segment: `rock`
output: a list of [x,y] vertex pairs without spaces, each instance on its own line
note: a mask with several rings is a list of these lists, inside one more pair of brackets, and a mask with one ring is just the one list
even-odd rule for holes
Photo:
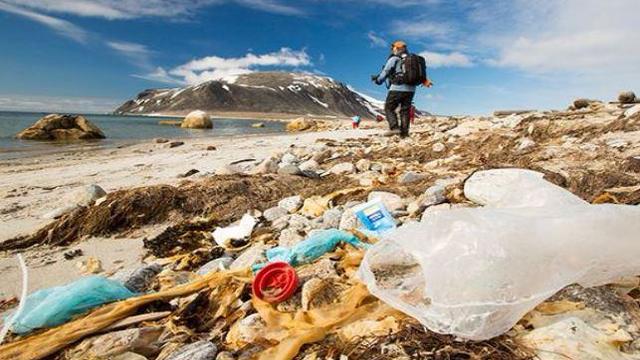
[[217,348],[211,341],[202,340],[182,347],[168,356],[166,360],[214,360],[216,356],[217,352]]
[[251,127],[256,128],[261,128],[265,127],[265,124],[262,122],[257,122],[259,123],[255,123],[251,125]]
[[437,152],[441,152],[445,150],[446,148],[446,146],[442,143],[436,143],[432,145],[432,151]]
[[288,227],[288,221],[289,217],[285,215],[273,221],[271,225],[272,228],[277,231],[281,231]]
[[293,196],[286,198],[283,199],[278,202],[278,206],[286,210],[290,213],[293,213],[297,211],[302,205],[302,197],[298,195],[294,196]]
[[230,270],[235,270],[249,267],[256,263],[265,262],[266,258],[264,253],[269,247],[263,243],[255,243],[243,252],[230,266]]
[[83,254],[83,253],[82,249],[76,249],[64,253],[63,256],[65,260],[71,260],[79,256],[82,256]]
[[332,152],[330,149],[326,149],[315,153],[312,157],[312,160],[316,161],[319,164],[321,164],[332,156]]
[[310,171],[316,171],[319,169],[319,165],[317,161],[311,159],[304,162],[303,162],[299,165],[299,169],[303,172]]
[[383,166],[384,165],[378,162],[373,162],[375,163],[372,163],[370,168],[371,170],[379,173],[382,172]]
[[284,247],[291,247],[298,243],[304,239],[298,232],[296,229],[289,228],[282,230],[278,239],[278,245]]
[[322,279],[333,278],[338,277],[335,267],[335,262],[327,258],[323,258],[313,263],[302,266],[296,269],[300,282],[305,282],[312,278],[318,278]]
[[215,170],[215,175],[233,175],[241,173],[242,171],[238,166],[231,164],[227,164]]
[[134,352],[145,356],[154,358],[160,351],[160,344],[158,340],[164,329],[163,327],[143,327],[111,332],[86,339],[74,348],[69,351],[69,358],[79,360],[83,359],[106,358],[110,358],[128,352]]
[[445,186],[440,184],[436,184],[428,188],[423,195],[421,202],[421,206],[427,207],[429,206],[436,205],[442,203],[446,201],[445,192]]
[[184,178],[189,177],[196,174],[200,172],[199,170],[195,169],[191,169],[186,172],[178,175],[177,177],[180,178]]
[[522,153],[527,151],[530,150],[536,146],[536,143],[531,139],[527,137],[518,140],[519,144],[516,149],[516,152]]
[[133,292],[141,293],[146,291],[151,284],[155,278],[164,268],[159,264],[150,264],[150,265],[142,267],[133,271],[126,281],[124,282],[124,286]]
[[68,115],[50,114],[41,118],[34,124],[16,135],[17,139],[30,140],[79,140],[104,139],[105,135],[100,129],[84,117],[80,115]]
[[277,172],[278,170],[278,164],[276,160],[272,157],[265,159],[253,169],[250,172],[250,174],[259,175],[269,174],[273,174]]
[[388,192],[376,191],[372,191],[368,197],[368,201],[376,199],[380,199],[386,208],[391,212],[404,209],[405,205],[401,197],[395,194]]
[[76,264],[76,266],[82,274],[97,274],[103,272],[102,264],[100,260],[94,257],[88,257],[87,259]]
[[267,325],[258,313],[254,313],[240,320],[235,324],[227,336],[227,342],[234,343],[242,346],[247,344],[251,344],[259,340]]
[[622,139],[611,139],[606,142],[607,146],[617,149],[622,149],[628,146],[629,144],[626,140]]
[[380,170],[381,173],[385,175],[390,175],[395,173],[396,171],[396,166],[392,164],[383,164]]
[[310,221],[304,216],[297,214],[293,214],[289,216],[288,223],[288,227],[292,229],[299,230],[307,230],[310,226]]
[[356,228],[358,227],[359,223],[352,208],[347,208],[343,213],[341,217],[339,225],[339,229],[343,230],[347,230],[351,229]]
[[218,353],[216,357],[216,360],[236,360],[236,358],[232,353],[227,351],[223,351],[223,352]]
[[147,360],[147,357],[131,352],[126,352],[113,357],[109,357],[110,360]]
[[334,174],[338,175],[351,174],[355,173],[355,167],[352,163],[348,162],[344,162],[335,165],[328,170],[328,173]]
[[636,101],[636,96],[634,92],[630,91],[623,91],[625,92],[621,92],[618,96],[618,101],[624,104],[627,103],[632,103]]
[[169,142],[169,140],[165,138],[158,138],[154,139],[155,142],[156,143],[160,144]]
[[106,191],[99,186],[100,185],[92,184],[85,187],[81,190],[76,193],[74,199],[75,203],[80,206],[87,206],[94,202],[94,201],[107,195]]
[[286,165],[278,169],[277,173],[283,175],[300,175],[301,173],[300,169],[295,165],[289,164],[291,165]]
[[332,208],[325,211],[325,212],[322,217],[322,219],[324,227],[329,228],[339,228],[343,212],[338,208]]
[[184,145],[184,142],[182,141],[173,141],[168,143],[167,143],[165,147],[168,148],[173,148],[178,147]]
[[451,209],[451,204],[447,203],[442,203],[444,204],[440,204],[428,207],[422,214],[420,221],[424,222],[426,218],[434,214],[442,211],[446,211]]
[[640,113],[640,104],[638,104],[628,109],[624,112],[624,116],[628,118],[629,117],[631,117],[639,113]]
[[361,186],[369,187],[373,186],[375,182],[379,176],[379,173],[372,171],[368,171],[363,173],[362,173],[357,177],[358,181]]
[[229,257],[223,257],[210,261],[198,269],[196,273],[199,275],[203,276],[209,273],[219,271],[223,271],[229,269],[229,268],[233,262],[233,259]]
[[206,150],[209,151],[213,151],[217,150],[217,147],[213,145],[210,145],[206,147]]
[[578,99],[574,100],[573,104],[573,108],[577,110],[589,107],[592,103],[596,103],[600,101],[596,100],[588,99],[580,98],[582,99]]
[[267,221],[272,222],[287,215],[288,215],[288,211],[281,207],[277,206],[268,209],[264,211],[263,216]]
[[297,132],[302,131],[309,130],[316,126],[318,124],[313,120],[312,120],[301,117],[290,121],[291,122],[287,123],[286,130],[290,132]]
[[181,124],[181,128],[205,129],[213,128],[213,124],[210,119],[208,115],[204,112],[199,110],[196,110],[189,113],[184,119]]
[[407,184],[423,180],[427,177],[427,175],[411,171],[407,171],[400,176],[398,180],[398,183],[403,184]]
[[289,165],[298,163],[298,158],[294,155],[290,153],[284,153],[280,161],[280,167],[282,167],[286,165]]
[[355,165],[356,169],[361,172],[365,172],[370,170],[372,164],[370,160],[366,159],[361,159],[357,161]]
[[312,278],[303,284],[301,292],[301,296],[302,310],[306,311],[310,310],[310,305],[312,301],[316,296],[316,294],[322,291],[325,286],[325,280],[317,278]]

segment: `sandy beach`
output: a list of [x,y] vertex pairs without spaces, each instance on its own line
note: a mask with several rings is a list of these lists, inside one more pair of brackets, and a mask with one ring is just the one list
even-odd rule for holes
[[[258,162],[273,153],[280,152],[291,146],[302,146],[310,144],[321,138],[340,140],[378,133],[380,130],[341,130],[335,131],[221,138],[179,139],[185,144],[173,148],[150,141],[124,146],[120,148],[65,152],[0,162],[0,241],[33,232],[52,221],[45,216],[57,209],[63,208],[74,202],[74,197],[88,185],[97,184],[108,192],[120,189],[159,184],[178,184],[186,179],[177,176],[193,169],[201,171],[190,178],[195,178],[213,174],[218,169],[234,161],[250,159]],[[29,290],[65,283],[82,276],[75,264],[90,256],[99,256],[107,272],[139,263],[143,252],[141,240],[148,232],[152,232],[163,226],[153,226],[143,230],[134,238],[108,240],[95,238],[72,247],[45,251],[28,251],[26,255],[30,273]],[[0,258],[0,275],[5,279],[0,286],[0,296],[16,295],[20,288],[20,273],[13,255],[7,255]],[[64,261],[63,254],[70,249],[82,249],[84,256],[68,261]],[[216,150],[206,150],[211,146],[215,146]]]

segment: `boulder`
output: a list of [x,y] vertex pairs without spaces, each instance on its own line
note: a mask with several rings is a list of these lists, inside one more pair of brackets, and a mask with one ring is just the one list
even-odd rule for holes
[[309,130],[316,126],[318,124],[313,120],[302,117],[289,121],[291,122],[287,123],[286,130],[290,132],[295,132]]
[[623,91],[625,92],[621,92],[618,97],[618,101],[621,103],[632,103],[636,101],[636,96],[634,92],[630,91]]
[[189,113],[184,119],[181,124],[182,128],[207,129],[213,128],[213,124],[209,118],[209,117],[204,111],[196,110]]
[[105,139],[105,135],[100,129],[89,121],[84,117],[80,115],[58,114],[50,114],[40,119],[32,126],[22,131],[15,136],[19,139],[28,140],[63,140],[61,141],[76,140]]

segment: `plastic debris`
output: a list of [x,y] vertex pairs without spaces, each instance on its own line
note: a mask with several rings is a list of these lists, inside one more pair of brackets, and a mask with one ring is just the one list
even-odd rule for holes
[[353,210],[360,223],[362,223],[365,229],[378,235],[382,234],[397,227],[394,219],[380,199],[375,199],[364,204],[357,206]]
[[212,235],[217,244],[223,247],[229,247],[232,240],[240,240],[250,236],[257,221],[255,218],[248,214],[245,214],[241,219],[239,224],[234,226],[229,226],[225,228],[216,228]]
[[[472,188],[494,190],[475,194],[488,207],[453,209],[432,214],[419,223],[408,224],[390,233],[367,252],[358,273],[373,294],[390,305],[410,315],[435,332],[455,335],[474,340],[488,339],[506,332],[528,311],[567,285],[577,283],[586,286],[602,285],[621,277],[640,273],[640,245],[636,236],[640,231],[640,207],[624,205],[588,205],[570,193],[545,181],[537,173],[501,170],[502,176],[494,171],[488,174],[478,173]],[[507,196],[516,208],[496,208],[508,204],[503,201]]]
[[40,290],[28,296],[25,301],[24,311],[16,318],[12,328],[13,333],[24,334],[36,329],[52,327],[65,323],[75,316],[103,304],[131,297],[135,294],[118,282],[98,276],[90,276],[66,285]]
[[257,273],[252,285],[253,294],[260,299],[270,303],[275,304],[282,302],[290,298],[296,292],[298,285],[298,277],[294,268],[285,262],[274,262],[267,265]]
[[[291,248],[283,247],[278,247],[272,248],[266,251],[266,257],[269,262],[279,261],[283,261],[295,266],[311,262],[328,252],[332,251],[340,242],[344,242],[360,248],[366,248],[367,244],[363,243],[354,235],[348,232],[336,229],[329,229],[316,232],[307,239],[298,243]],[[265,264],[257,264],[253,266],[254,271],[265,266]]]

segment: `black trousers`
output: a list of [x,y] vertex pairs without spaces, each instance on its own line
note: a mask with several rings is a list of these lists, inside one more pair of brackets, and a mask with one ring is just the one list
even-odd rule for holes
[[[390,130],[395,130],[400,129],[401,136],[407,136],[409,132],[410,118],[410,110],[414,96],[414,92],[393,91],[389,91],[385,103],[385,111]],[[400,106],[400,126],[398,123],[398,119],[396,111]]]

